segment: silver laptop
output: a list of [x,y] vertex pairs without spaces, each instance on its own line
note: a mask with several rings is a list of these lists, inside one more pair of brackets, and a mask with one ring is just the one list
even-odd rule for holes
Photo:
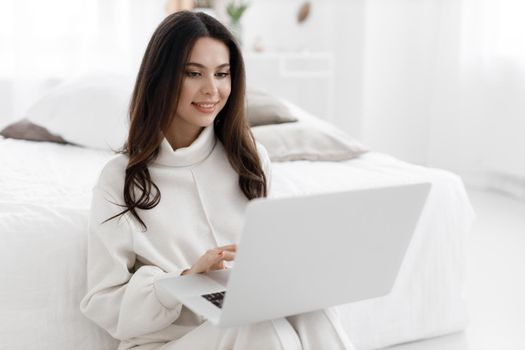
[[208,273],[166,278],[157,281],[157,287],[165,290],[189,308],[221,327],[235,326],[297,314],[355,301],[383,296],[389,293],[392,288],[429,192],[430,184],[424,183],[287,198],[251,200],[247,208],[243,232],[239,243],[233,268]]

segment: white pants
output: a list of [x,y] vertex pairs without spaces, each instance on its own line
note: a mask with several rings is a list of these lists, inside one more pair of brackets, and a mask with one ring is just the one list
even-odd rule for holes
[[339,350],[355,350],[341,324],[338,315],[333,308],[288,317],[239,327],[223,328],[215,326],[208,321],[205,322],[179,339],[170,342],[162,346],[158,350],[185,350],[189,349],[196,350],[271,350],[275,349],[292,350],[317,350],[322,349]]

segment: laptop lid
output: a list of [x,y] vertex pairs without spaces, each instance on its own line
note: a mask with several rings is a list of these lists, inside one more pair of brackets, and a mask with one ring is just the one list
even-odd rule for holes
[[424,183],[323,194],[300,197],[273,199],[258,199],[251,201],[247,209],[244,231],[238,246],[235,266],[231,272],[220,320],[220,326],[232,326],[261,321],[306,312],[365,299],[383,296],[391,290],[430,189],[430,184]]

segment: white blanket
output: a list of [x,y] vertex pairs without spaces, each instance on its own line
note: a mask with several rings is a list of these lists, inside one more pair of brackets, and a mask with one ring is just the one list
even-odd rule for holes
[[[85,291],[85,280],[87,217],[92,187],[102,166],[112,154],[106,152],[52,144],[0,139],[0,323],[0,349],[39,350],[58,349],[93,350],[116,349],[116,343],[104,332],[84,318],[77,307]],[[432,191],[392,293],[386,297],[340,306],[344,325],[359,349],[371,349],[442,334],[463,329],[467,323],[464,296],[465,238],[474,216],[461,180],[449,172],[407,164],[387,155],[371,152],[357,159],[339,163],[331,162],[297,162],[275,163],[273,167],[272,191],[275,196],[293,195],[425,181],[433,182]]]

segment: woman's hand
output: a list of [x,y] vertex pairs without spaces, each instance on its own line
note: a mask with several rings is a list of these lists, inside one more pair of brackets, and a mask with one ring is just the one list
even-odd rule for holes
[[208,250],[205,254],[201,256],[198,260],[190,269],[185,270],[180,274],[183,275],[201,273],[208,272],[213,270],[217,270],[224,269],[224,261],[233,261],[235,258],[236,247],[237,248],[236,244],[227,245]]

